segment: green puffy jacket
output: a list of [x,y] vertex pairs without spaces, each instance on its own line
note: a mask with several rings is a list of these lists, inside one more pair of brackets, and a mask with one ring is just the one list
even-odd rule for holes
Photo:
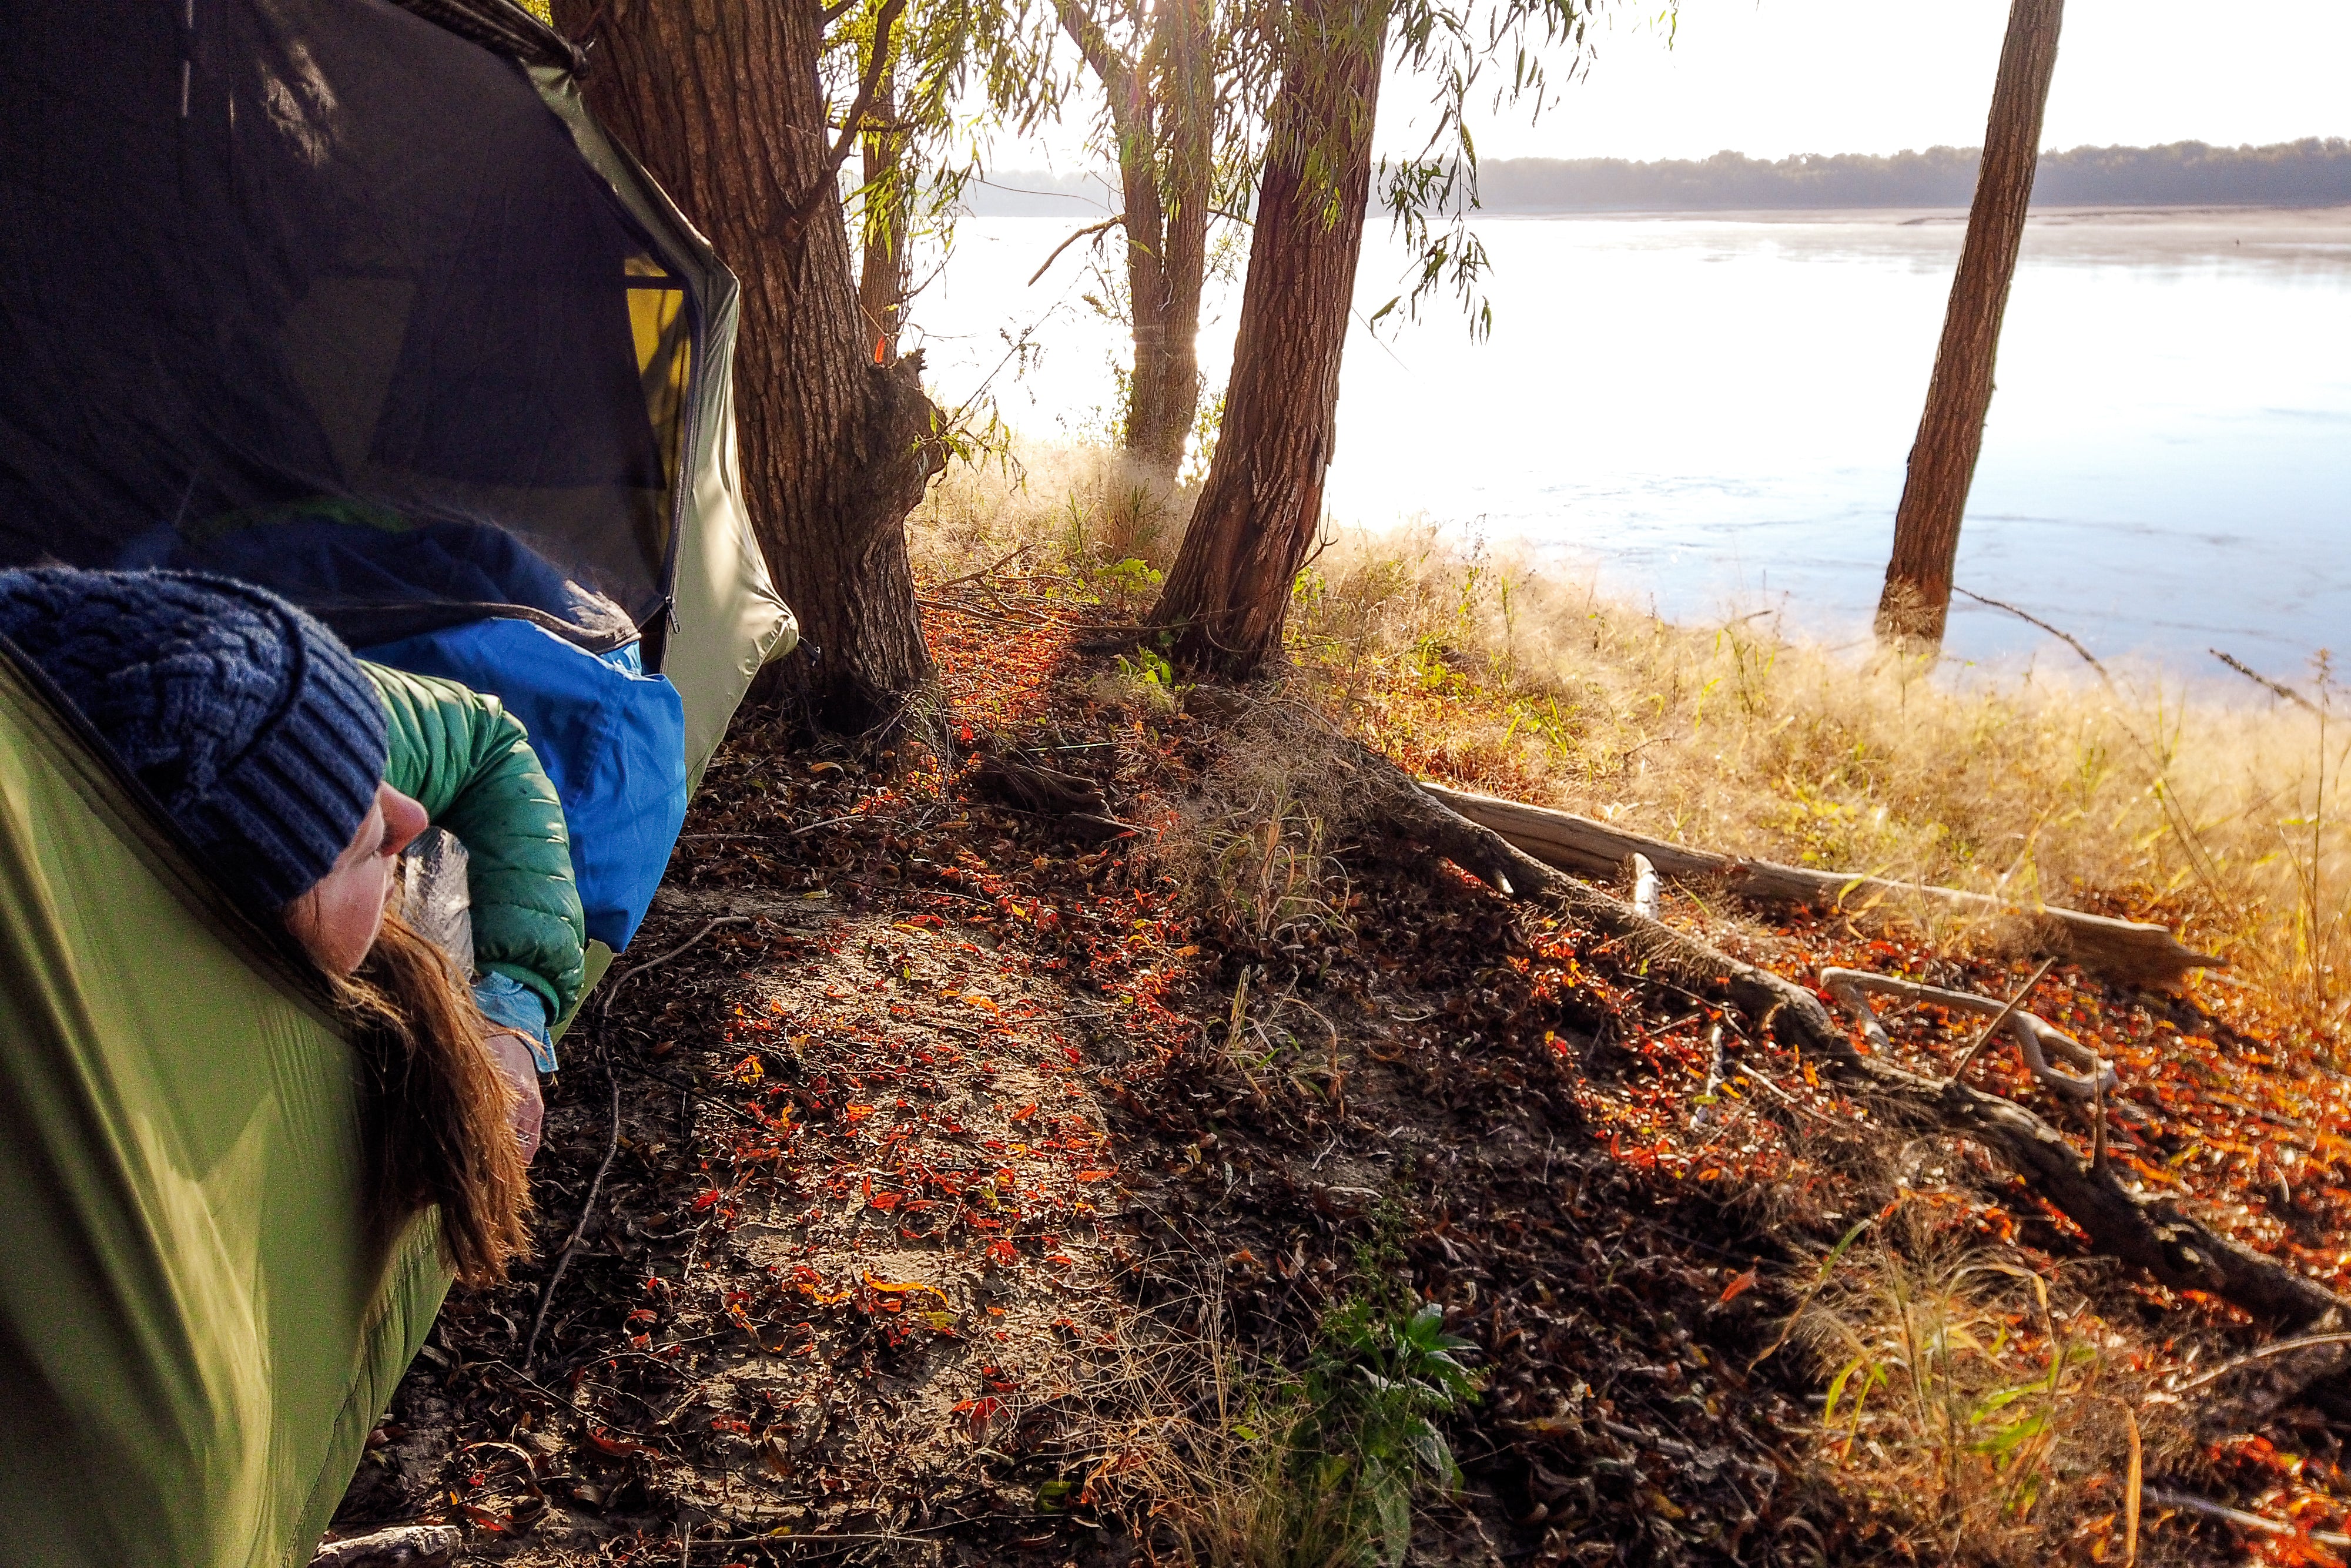
[[524,727],[495,698],[455,683],[365,663],[386,707],[390,745],[384,781],[421,802],[433,823],[450,831],[467,849],[474,948],[479,968],[508,977],[538,996],[551,1023],[564,1015],[581,990],[585,919],[574,883],[564,813],[555,789],[531,748]]

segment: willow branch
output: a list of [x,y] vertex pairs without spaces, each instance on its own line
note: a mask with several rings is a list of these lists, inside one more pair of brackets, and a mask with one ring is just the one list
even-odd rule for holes
[[884,0],[875,18],[874,35],[869,58],[851,107],[841,122],[841,130],[828,157],[825,171],[814,186],[820,191],[826,183],[837,177],[853,149],[879,90],[882,78],[889,69],[893,28],[905,9],[906,0]]
[[1029,280],[1029,286],[1033,287],[1064,251],[1078,241],[1091,235],[1097,235],[1124,223],[1126,214],[1121,213],[1095,224],[1081,228],[1057,246]]
[[1064,29],[1078,47],[1083,58],[1102,82],[1115,116],[1133,71],[1131,66],[1113,47],[1105,30],[1079,0],[1058,0],[1056,8]]

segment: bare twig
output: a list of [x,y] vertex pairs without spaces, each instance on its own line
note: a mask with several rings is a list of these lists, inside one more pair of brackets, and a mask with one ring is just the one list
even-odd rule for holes
[[1122,623],[1096,622],[1065,622],[1042,615],[1028,618],[1009,616],[975,606],[918,594],[917,602],[925,607],[1032,630],[1058,630],[1076,634],[1117,633],[1128,639],[1137,639],[1155,628]]
[[1103,26],[1079,0],[1058,0],[1057,10],[1064,27],[1102,84],[1105,96],[1115,111],[1128,102],[1132,68],[1111,41]]
[[2220,650],[2208,648],[2208,652],[2231,669],[2261,685],[2276,695],[2299,706],[2314,715],[2320,714],[2320,709],[2307,698],[2289,686],[2262,674],[2231,654]]
[[893,49],[893,28],[905,7],[906,0],[884,0],[875,18],[873,37],[869,58],[851,107],[843,120],[841,132],[828,157],[826,171],[815,188],[820,190],[832,180],[846,162],[879,89],[881,79],[888,68]]
[[558,1255],[542,1291],[521,1360],[521,1371],[528,1375],[534,1364],[535,1353],[554,1294],[589,1222],[619,1146],[621,1128],[621,1098],[617,1074],[607,1061],[606,1069],[611,1089],[611,1129],[607,1150],[595,1174],[578,1218]]
[[1819,1120],[1830,1120],[1819,1112],[1804,1104],[1782,1086],[1747,1064],[1741,1063],[1734,1069],[1736,1072],[1760,1086],[1794,1111]]
[[[1831,966],[1819,971],[1820,986],[1857,1015],[1873,1049],[1891,1054],[1894,1044],[1866,1000],[1866,992],[1888,995],[1924,1004],[1994,1017],[1993,1029],[2004,1027],[2020,1047],[2026,1065],[2043,1084],[2064,1100],[2085,1103],[2095,1097],[2101,1083],[2109,1094],[2120,1086],[2112,1066],[2088,1048],[2022,1007],[2003,1006],[2000,998],[1930,986],[1891,976]],[[2091,1071],[2079,1078],[2056,1069],[2049,1060],[2053,1052]]]
[[1968,1068],[1985,1044],[2016,1010],[2019,1005],[2051,970],[2056,960],[2053,957],[2043,959],[2034,972],[1985,1026],[1959,1059],[1949,1076],[1948,1082],[1956,1083],[1961,1081]]
[[[2220,1521],[2250,1532],[2269,1536],[2290,1536],[2298,1532],[2294,1525],[2253,1514],[2199,1497],[2156,1487],[2144,1488],[2145,1500],[2159,1506]],[[2313,1542],[2333,1548],[2351,1547],[2351,1535],[2337,1531],[2312,1531],[2308,1536]]]
[[680,956],[699,943],[714,930],[721,925],[748,923],[752,917],[747,915],[728,915],[713,918],[685,942],[656,957],[633,966],[607,981],[600,1006],[600,1017],[609,1017],[612,1001],[621,984]]
[[2262,1361],[2304,1349],[2351,1343],[2351,1331],[2316,1333],[2273,1342],[2225,1362],[2174,1387],[2150,1396],[2149,1402],[2173,1402],[2209,1385],[2236,1371]]
[[2075,637],[2061,629],[2013,605],[1954,586],[1953,591],[1984,605],[2011,614],[2063,641],[2096,672],[2101,678],[2111,685],[2111,678],[2103,664]]
[[932,585],[931,591],[935,593],[969,582],[978,581],[992,576],[1007,565],[1034,549],[1033,544],[1023,543],[983,569]]
[[797,250],[799,235],[827,193],[831,191],[862,130],[893,53],[893,28],[904,9],[907,0],[884,0],[876,16],[870,55],[850,108],[842,120],[841,132],[826,157],[823,166],[803,193],[789,203],[781,226],[790,246]]

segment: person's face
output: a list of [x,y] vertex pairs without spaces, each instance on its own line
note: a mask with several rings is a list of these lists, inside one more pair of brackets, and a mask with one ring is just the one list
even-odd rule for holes
[[330,872],[287,908],[286,925],[325,971],[347,977],[360,966],[374,944],[392,886],[396,857],[430,824],[421,803],[381,783],[375,802]]

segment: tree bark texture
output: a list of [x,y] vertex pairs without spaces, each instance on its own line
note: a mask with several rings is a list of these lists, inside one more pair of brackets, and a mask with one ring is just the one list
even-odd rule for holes
[[903,523],[941,463],[917,356],[877,367],[861,317],[819,68],[823,22],[814,0],[751,6],[677,0],[557,0],[558,21],[573,29],[595,23],[598,68],[586,86],[591,106],[656,177],[741,278],[735,398],[746,502],[771,575],[816,649],[769,668],[758,690],[785,701],[811,727],[857,733],[890,717],[933,676],[914,593]]
[[1962,517],[1993,392],[1998,340],[2027,215],[2046,99],[2058,49],[2064,0],[2012,0],[1971,210],[1923,414],[1910,455],[1876,626],[1880,638],[1938,645],[1945,631]]
[[1368,206],[1374,120],[1385,40],[1385,6],[1377,0],[1304,0],[1297,8],[1300,26],[1274,103],[1234,357],[1216,455],[1153,622],[1175,633],[1175,659],[1188,669],[1245,679],[1279,649],[1293,582],[1321,523],[1325,476],[1333,453],[1339,376]]
[[1198,392],[1196,341],[1206,259],[1207,193],[1205,179],[1170,203],[1163,200],[1157,171],[1144,160],[1122,158],[1129,297],[1133,320],[1134,361],[1123,431],[1123,449],[1149,474],[1171,484],[1178,473],[1196,413]]

